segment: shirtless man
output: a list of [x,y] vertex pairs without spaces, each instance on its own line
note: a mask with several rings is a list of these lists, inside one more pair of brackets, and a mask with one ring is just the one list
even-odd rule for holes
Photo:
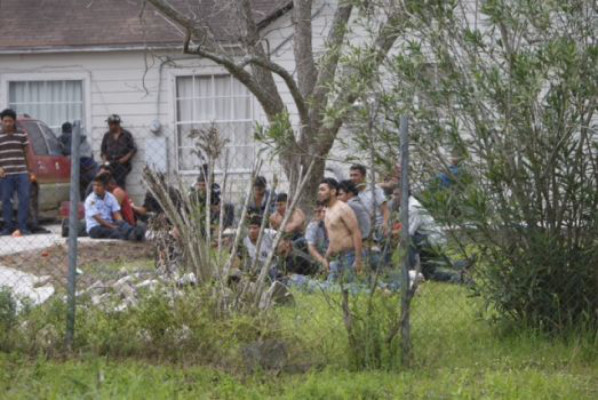
[[326,257],[329,261],[329,273],[328,280],[333,281],[338,280],[343,274],[347,273],[350,279],[354,269],[359,274],[362,268],[362,237],[356,217],[353,211],[347,204],[342,202],[337,199],[338,187],[338,182],[332,178],[324,178],[319,186],[318,193],[318,200],[325,204],[327,207],[325,218],[325,224],[329,239],[329,245],[326,253]]
[[[304,212],[296,206],[295,209],[288,221],[284,229],[284,232],[290,234],[291,238],[294,240],[302,236],[305,229],[305,224],[306,218]],[[279,193],[277,196],[276,203],[277,207],[276,212],[271,215],[269,219],[271,227],[276,230],[279,230],[287,210],[288,198],[287,193]]]

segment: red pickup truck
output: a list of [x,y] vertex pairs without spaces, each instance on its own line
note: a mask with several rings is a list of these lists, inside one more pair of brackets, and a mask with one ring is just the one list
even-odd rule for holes
[[27,149],[29,168],[32,174],[30,217],[37,221],[40,211],[58,210],[60,203],[69,199],[71,159],[63,155],[58,139],[52,130],[43,122],[29,117],[19,116],[17,120],[17,129],[24,131],[29,139],[29,145]]

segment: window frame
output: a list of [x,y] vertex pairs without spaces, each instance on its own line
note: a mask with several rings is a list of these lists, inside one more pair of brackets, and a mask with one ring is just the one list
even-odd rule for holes
[[[236,79],[227,71],[218,67],[208,68],[189,69],[170,71],[170,80],[172,105],[171,109],[172,115],[172,130],[174,137],[174,172],[183,176],[189,175],[193,176],[199,173],[199,169],[180,169],[181,161],[179,153],[182,148],[190,149],[190,146],[180,146],[178,130],[179,126],[185,124],[211,124],[214,120],[198,120],[186,121],[182,123],[178,121],[178,104],[179,98],[177,94],[177,80],[180,78],[197,78],[201,79],[226,76],[232,79]],[[217,121],[222,123],[233,122],[242,122],[255,124],[258,120],[259,110],[257,101],[251,92],[247,88],[247,92],[250,103],[250,117],[247,119],[223,120]],[[232,168],[226,171],[230,174],[247,174],[252,172],[253,166],[245,168]],[[257,154],[258,146],[252,137],[250,141],[255,154]],[[214,174],[223,174],[223,170],[216,168]],[[237,146],[233,143],[226,147],[234,149]]]

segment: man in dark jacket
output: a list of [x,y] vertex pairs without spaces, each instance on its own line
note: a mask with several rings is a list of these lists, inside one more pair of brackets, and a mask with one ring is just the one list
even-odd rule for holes
[[104,162],[109,162],[112,168],[114,178],[117,182],[118,186],[125,188],[126,180],[126,176],[131,172],[131,161],[137,151],[137,149],[132,134],[121,127],[121,120],[118,115],[112,114],[106,120],[109,126],[109,131],[104,134],[101,146],[101,156]]

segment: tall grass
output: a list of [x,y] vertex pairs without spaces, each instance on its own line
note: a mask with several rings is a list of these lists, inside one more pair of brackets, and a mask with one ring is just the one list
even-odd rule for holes
[[[296,293],[296,306],[276,308],[274,313],[259,317],[240,315],[217,324],[193,304],[203,304],[191,297],[172,306],[163,304],[161,298],[149,297],[138,309],[102,317],[90,309],[79,319],[77,348],[79,355],[69,361],[61,361],[58,353],[62,312],[58,304],[50,304],[30,312],[28,325],[19,324],[20,346],[8,353],[0,353],[0,392],[3,398],[212,398],[255,399],[259,398],[318,399],[454,398],[465,399],[491,398],[536,399],[540,398],[587,399],[598,397],[598,341],[595,334],[579,333],[566,339],[555,339],[532,330],[522,331],[497,330],[496,326],[480,318],[481,299],[469,297],[468,288],[430,282],[421,286],[413,305],[414,365],[406,371],[398,365],[376,371],[352,372],[340,306],[340,294],[329,295]],[[248,371],[243,365],[240,349],[249,343],[273,337],[286,343],[290,362],[282,371]],[[399,303],[395,295],[376,299],[386,306]],[[355,300],[356,304],[365,303],[364,296]],[[47,328],[55,325],[56,331]]]

